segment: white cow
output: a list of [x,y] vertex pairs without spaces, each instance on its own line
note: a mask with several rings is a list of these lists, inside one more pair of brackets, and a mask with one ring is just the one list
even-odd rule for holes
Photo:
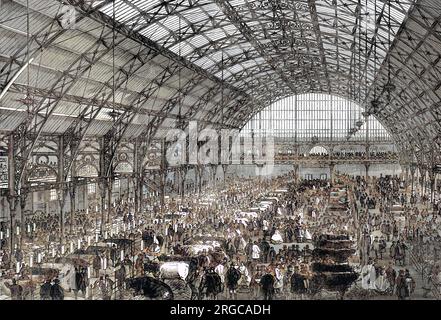
[[186,262],[166,262],[160,266],[160,278],[163,279],[180,279],[185,281],[188,275],[189,271],[189,264]]

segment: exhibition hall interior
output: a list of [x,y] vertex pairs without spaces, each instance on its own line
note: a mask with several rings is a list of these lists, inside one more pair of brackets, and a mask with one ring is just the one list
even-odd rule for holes
[[397,300],[439,300],[441,296],[441,2],[437,0],[0,0],[0,300]]

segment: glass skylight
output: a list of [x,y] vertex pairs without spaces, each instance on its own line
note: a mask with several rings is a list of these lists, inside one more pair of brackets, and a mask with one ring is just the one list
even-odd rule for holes
[[[387,54],[389,31],[387,25],[388,21],[389,3],[391,16],[391,40],[392,42],[411,5],[411,1],[393,1],[395,2],[369,0],[361,3],[361,22],[359,27],[355,26],[358,0],[336,0],[336,6],[330,5],[328,1],[316,1],[317,17],[322,43],[318,44],[316,30],[312,22],[307,1],[280,1],[280,6],[274,8],[270,1],[255,1],[233,0],[228,2],[240,17],[242,21],[231,21],[213,0],[202,0],[171,2],[166,2],[159,0],[115,0],[115,4],[110,3],[100,10],[112,18],[114,6],[116,20],[135,28],[139,33],[212,73],[216,76],[220,75],[222,57],[232,65],[224,66],[224,77],[229,78],[225,73],[229,70],[230,75],[248,68],[255,68],[256,62],[267,65],[267,69],[273,69],[272,61],[277,61],[278,73],[286,73],[286,67],[293,68],[292,60],[299,60],[298,56],[288,56],[293,50],[320,58],[311,66],[308,59],[303,58],[304,62],[296,64],[298,68],[317,68],[316,72],[305,70],[301,73],[312,77],[326,69],[330,70],[334,64],[339,64],[342,70],[353,70],[350,64],[360,60],[358,56],[358,33],[362,33],[362,52],[366,52],[364,40],[366,33],[370,44],[372,38],[377,37],[377,66],[381,65]],[[321,65],[320,48],[324,46],[331,65]],[[253,57],[243,56],[251,47],[254,53]],[[238,29],[239,25],[244,26],[247,31],[246,35]],[[374,65],[374,54],[369,57],[369,65]],[[289,63],[282,66],[279,61],[284,58]],[[238,63],[230,57],[238,57],[243,63]],[[367,72],[378,72],[374,68],[369,67]],[[376,19],[381,22],[376,33]],[[132,26],[135,21],[139,22],[140,26]],[[378,19],[382,11],[386,15]],[[371,73],[367,79],[374,79]],[[365,57],[360,57],[363,64]],[[261,57],[255,61],[256,55]]]

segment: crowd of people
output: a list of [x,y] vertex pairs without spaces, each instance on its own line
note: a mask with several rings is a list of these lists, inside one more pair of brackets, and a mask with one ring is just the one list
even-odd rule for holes
[[[354,193],[360,206],[359,215],[360,224],[363,228],[360,238],[360,254],[363,260],[367,262],[367,270],[375,270],[370,276],[366,270],[366,278],[372,283],[379,282],[377,286],[382,291],[394,293],[401,299],[408,298],[415,290],[415,279],[410,273],[408,267],[414,266],[416,258],[424,264],[430,264],[427,268],[433,270],[422,274],[426,288],[436,289],[440,284],[439,279],[439,261],[438,255],[440,235],[440,225],[441,219],[436,210],[432,210],[428,207],[424,197],[419,197],[415,194],[409,194],[406,182],[401,177],[381,176],[377,178],[370,178],[368,182],[362,177],[358,177]],[[398,267],[398,271],[394,270],[393,266]]]
[[[261,181],[235,182],[217,199],[210,203],[208,197],[203,201],[208,206],[199,206],[194,202],[185,202],[179,206],[189,209],[186,215],[180,216],[179,220],[166,222],[157,217],[152,225],[147,226],[143,232],[144,247],[148,249],[136,257],[144,262],[135,265],[141,266],[151,261],[150,252],[160,252],[165,255],[173,256],[182,254],[185,244],[197,238],[206,236],[225,239],[224,254],[219,257],[217,250],[207,249],[202,250],[197,253],[199,269],[202,279],[214,271],[222,281],[221,287],[230,298],[237,297],[237,290],[248,288],[254,298],[262,295],[268,298],[274,293],[287,297],[294,293],[302,296],[307,292],[312,274],[310,270],[314,236],[328,232],[354,234],[353,220],[347,203],[343,204],[343,214],[325,215],[329,198],[330,182],[321,180],[304,180],[299,183],[293,182],[290,176],[283,176],[278,179]],[[246,212],[257,206],[260,200],[270,198],[268,190],[275,190],[287,185],[286,189],[279,193],[276,202],[262,210],[252,218],[241,218],[239,213]],[[139,266],[137,273],[141,274],[145,271]],[[274,292],[270,293],[267,287],[274,287]],[[271,274],[272,280],[265,285],[265,279],[269,280]]]
[[327,160],[330,158],[337,160],[356,160],[369,158],[375,160],[395,160],[397,157],[397,153],[390,151],[381,151],[371,152],[367,153],[362,151],[334,151],[330,154],[326,152],[314,152],[306,154],[305,153],[301,153],[297,155],[295,153],[291,153],[280,150],[276,155],[276,159],[284,160],[293,159],[312,159]]
[[[0,225],[1,235],[0,267],[3,283],[12,299],[23,299],[35,294],[34,285],[40,282],[39,298],[59,300],[72,293],[74,298],[90,298],[94,296],[104,300],[128,297],[123,293],[129,290],[126,279],[147,276],[161,280],[160,266],[165,260],[185,257],[195,259],[195,263],[191,264],[184,283],[191,289],[191,298],[272,298],[309,298],[316,294],[312,264],[318,258],[313,256],[314,239],[323,234],[348,235],[357,245],[358,251],[348,262],[359,269],[362,289],[395,295],[400,299],[408,298],[415,292],[416,282],[410,270],[415,259],[425,262],[428,275],[423,286],[429,295],[438,284],[441,272],[438,262],[441,217],[437,211],[424,206],[422,198],[409,194],[405,181],[398,177],[363,178],[340,175],[334,180],[303,180],[290,173],[275,178],[227,179],[221,185],[206,187],[204,192],[183,197],[171,195],[161,208],[157,203],[146,206],[144,213],[135,214],[129,201],[120,201],[113,209],[110,223],[99,234],[100,216],[85,210],[77,211],[72,220],[67,218],[65,228],[69,230],[69,223],[74,223],[73,232],[67,234],[61,244],[59,237],[59,218],[55,215],[41,213],[29,216],[25,220],[20,243],[11,255],[8,242],[11,232],[5,222]],[[35,278],[36,268],[49,263],[57,264],[59,271]],[[319,262],[331,263],[327,257]]]

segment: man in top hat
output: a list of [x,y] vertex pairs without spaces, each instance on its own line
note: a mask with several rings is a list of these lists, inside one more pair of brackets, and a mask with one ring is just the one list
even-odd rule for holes
[[375,259],[379,259],[378,258],[380,255],[380,245],[378,236],[375,236],[374,241],[373,240],[371,251],[373,251],[375,255]]
[[60,281],[57,277],[55,280],[54,278],[54,283],[51,287],[50,294],[52,300],[64,300],[64,290],[60,285]]

